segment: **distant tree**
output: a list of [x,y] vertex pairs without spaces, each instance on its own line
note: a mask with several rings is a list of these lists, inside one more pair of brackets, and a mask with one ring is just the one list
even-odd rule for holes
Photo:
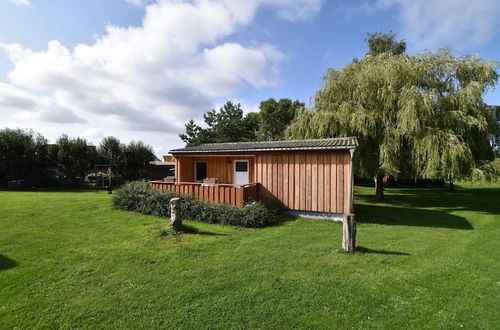
[[259,113],[255,112],[250,112],[244,117],[243,122],[243,126],[245,127],[245,131],[247,132],[249,141],[257,140],[261,124],[261,118]]
[[206,124],[207,128],[200,127],[191,120],[185,125],[186,133],[178,136],[189,146],[198,145],[202,143],[221,142],[226,142],[251,141],[256,139],[255,133],[258,129],[254,114],[244,115],[241,105],[228,101],[217,111],[213,109],[205,113],[203,117]]
[[133,141],[125,147],[124,154],[125,163],[124,172],[124,176],[127,180],[131,180],[144,179],[149,178],[150,174],[150,162],[156,159],[156,157],[151,146],[146,145],[141,141],[137,142]]
[[199,136],[206,132],[206,130],[204,130],[199,126],[195,123],[193,119],[191,119],[185,125],[185,132],[184,134],[180,134],[179,137],[189,146],[200,145],[198,144],[204,143],[205,140],[209,140],[208,138],[204,136]]
[[262,140],[277,140],[282,139],[285,129],[294,118],[297,112],[305,106],[304,103],[297,101],[292,102],[292,100],[284,98],[277,101],[272,98],[260,103],[260,124],[259,135]]
[[488,140],[490,140],[497,158],[500,157],[500,106],[489,106],[489,108],[491,112],[492,119],[491,124],[491,130],[490,128],[491,134]]
[[367,55],[371,55],[375,56],[387,52],[391,53],[393,55],[403,55],[406,50],[406,41],[402,40],[396,41],[396,34],[392,32],[386,33],[380,32],[372,33],[368,33],[365,42],[367,42],[369,49]]
[[328,70],[322,87],[316,94],[314,108],[301,113],[287,131],[290,138],[314,138],[348,136],[358,136],[360,144],[355,161],[358,174],[376,177],[376,197],[383,198],[382,179],[384,175],[398,176],[405,171],[415,177],[446,178],[452,183],[455,178],[469,178],[481,172],[481,168],[491,155],[491,146],[487,141],[492,119],[491,112],[485,105],[482,97],[486,89],[495,86],[498,76],[496,63],[484,60],[478,56],[454,57],[447,49],[410,56],[402,55],[397,52],[382,52],[352,63],[340,70]]
[[103,165],[116,165],[120,167],[124,166],[124,155],[126,146],[119,141],[116,137],[110,136],[103,139],[97,148],[98,158],[99,163]]
[[5,185],[8,181],[15,180],[25,180],[25,185],[45,185],[50,183],[52,176],[49,170],[50,164],[47,148],[47,140],[41,135],[30,130],[10,129],[2,129],[0,132],[0,185]]
[[49,149],[49,153],[53,161],[57,167],[64,175],[64,179],[65,183],[74,184],[83,184],[86,173],[94,167],[97,157],[97,151],[95,147],[90,144],[87,140],[80,138],[70,138],[65,134],[64,134],[58,138],[55,145],[51,145]]

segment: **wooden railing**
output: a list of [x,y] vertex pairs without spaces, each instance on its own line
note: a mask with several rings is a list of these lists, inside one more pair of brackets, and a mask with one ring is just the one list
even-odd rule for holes
[[206,185],[199,183],[188,182],[172,183],[161,181],[150,181],[150,186],[162,191],[171,191],[188,196],[195,199],[218,203],[222,203],[235,206],[242,206],[246,203],[257,201],[259,197],[259,184],[255,183],[244,185],[221,184],[211,185]]

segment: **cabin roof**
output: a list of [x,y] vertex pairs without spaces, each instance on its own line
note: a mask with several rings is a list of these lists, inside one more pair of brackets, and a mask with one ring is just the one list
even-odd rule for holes
[[312,139],[308,140],[292,140],[270,141],[244,142],[214,143],[201,144],[201,145],[172,150],[169,152],[173,154],[202,153],[238,152],[255,152],[278,151],[292,151],[327,150],[352,149],[359,145],[356,137],[344,137],[342,138]]

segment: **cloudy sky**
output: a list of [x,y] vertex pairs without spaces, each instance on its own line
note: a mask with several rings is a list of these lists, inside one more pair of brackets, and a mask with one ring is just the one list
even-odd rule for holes
[[[392,30],[407,41],[410,54],[446,46],[452,47],[456,54],[479,54],[486,59],[500,61],[500,0],[385,0],[361,1],[335,0],[203,0],[195,1],[141,0],[0,0],[0,128],[31,128],[52,140],[63,133],[87,138],[96,144],[105,136],[113,135],[125,142],[141,139],[154,147],[159,156],[172,148],[183,146],[178,137],[188,119],[200,120],[203,113],[230,100],[240,102],[246,111],[257,111],[259,102],[271,97],[298,99],[309,104],[327,67],[341,68],[355,57],[361,58],[367,50],[364,41],[367,32]],[[500,104],[500,88],[485,95],[489,104]]]

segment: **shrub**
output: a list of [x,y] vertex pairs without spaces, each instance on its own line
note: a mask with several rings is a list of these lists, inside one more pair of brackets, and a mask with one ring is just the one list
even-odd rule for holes
[[280,210],[275,204],[266,202],[256,202],[240,207],[195,200],[188,197],[171,192],[166,191],[162,192],[149,186],[147,182],[143,181],[135,181],[123,185],[116,193],[113,199],[113,206],[120,209],[139,212],[143,214],[164,217],[170,217],[170,200],[175,197],[181,198],[181,210],[184,218],[190,219],[201,222],[232,225],[236,226],[257,228],[266,226],[275,223]]

